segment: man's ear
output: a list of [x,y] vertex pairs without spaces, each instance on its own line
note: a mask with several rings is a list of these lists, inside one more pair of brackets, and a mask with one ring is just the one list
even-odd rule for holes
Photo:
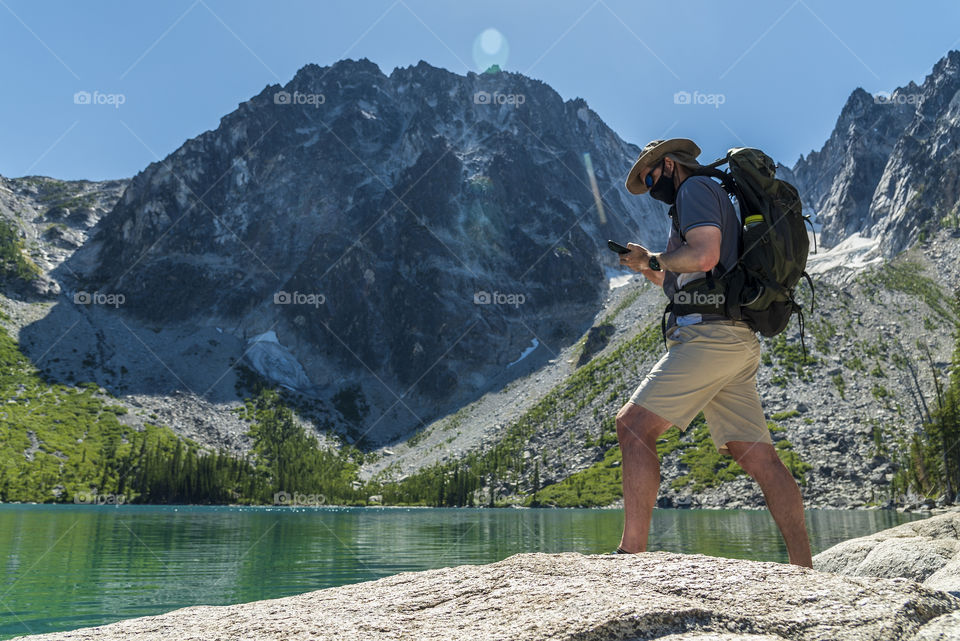
[[670,178],[674,176],[675,164],[673,160],[668,157],[664,157],[664,172],[668,174]]

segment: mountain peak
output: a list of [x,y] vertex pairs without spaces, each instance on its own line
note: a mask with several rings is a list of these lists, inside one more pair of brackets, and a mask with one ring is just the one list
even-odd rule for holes
[[814,210],[823,226],[821,240],[828,248],[855,233],[880,239],[881,248],[889,255],[899,252],[936,227],[945,212],[955,211],[958,200],[955,168],[960,162],[956,139],[960,118],[953,105],[960,90],[960,51],[951,51],[937,62],[921,86],[911,81],[904,86],[871,95],[861,88],[854,90],[842,110],[832,134],[820,151],[800,158],[792,171],[805,202]]
[[949,74],[954,75],[960,72],[960,51],[956,50],[951,50],[934,65],[931,75]]
[[337,76],[370,75],[380,77],[385,77],[379,66],[365,57],[358,60],[350,59],[341,59],[328,66],[323,66],[313,63],[309,63],[300,68],[286,86],[288,87],[309,86],[330,74]]
[[[550,349],[537,352],[522,366],[579,338],[609,291],[603,269],[615,262],[604,246],[608,236],[660,244],[667,229],[661,205],[628,195],[622,183],[635,151],[595,116],[585,117],[580,98],[566,103],[551,87],[513,72],[459,75],[423,62],[384,75],[376,64],[363,59],[339,61],[328,67],[305,64],[285,86],[273,85],[222,118],[218,129],[204,133],[138,175],[100,227],[102,246],[89,280],[129,295],[123,312],[153,321],[231,328],[238,340],[275,331],[277,364],[310,380],[305,392],[321,399],[350,397],[377,419],[398,402],[387,389],[405,390],[402,408],[376,425],[373,440],[398,436],[434,413],[458,406],[524,368],[507,368],[535,339]],[[581,159],[589,151],[607,219],[601,223]],[[276,382],[278,369],[263,371],[255,358],[248,365]]]

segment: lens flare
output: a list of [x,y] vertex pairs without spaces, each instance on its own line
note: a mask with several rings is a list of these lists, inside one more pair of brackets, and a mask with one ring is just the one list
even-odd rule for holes
[[600,192],[589,152],[584,152],[583,157],[594,198],[598,216],[601,224],[606,224],[606,218]]
[[503,67],[507,61],[509,53],[509,47],[505,36],[498,29],[490,27],[486,29],[476,36],[473,45],[473,59],[478,71],[483,72],[494,66]]

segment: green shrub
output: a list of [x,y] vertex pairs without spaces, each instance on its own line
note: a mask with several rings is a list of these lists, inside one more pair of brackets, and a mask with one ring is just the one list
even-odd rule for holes
[[859,356],[855,356],[844,363],[844,365],[849,369],[856,371],[865,372],[867,367]]
[[688,426],[688,431],[692,431],[692,445],[682,453],[678,461],[687,466],[689,472],[674,479],[671,483],[671,487],[679,489],[689,485],[694,493],[706,488],[714,487],[745,473],[743,469],[731,458],[720,454],[714,445],[702,413]]
[[842,374],[835,374],[830,378],[833,382],[834,387],[836,387],[838,392],[840,392],[840,398],[846,400],[847,383],[844,379]]
[[[944,292],[935,280],[925,275],[923,266],[918,263],[905,260],[894,260],[873,271],[860,276],[860,280],[869,287],[881,287],[893,291],[898,291],[922,300],[942,318],[948,319],[952,324],[956,324],[960,318],[960,303]],[[921,236],[925,236],[925,231],[921,231]]]
[[0,282],[5,282],[16,279],[21,280],[30,280],[39,274],[40,270],[32,260],[23,254],[24,247],[16,226],[8,220],[0,219]]
[[771,419],[774,421],[779,421],[787,419],[796,417],[800,415],[799,411],[795,409],[772,414]]

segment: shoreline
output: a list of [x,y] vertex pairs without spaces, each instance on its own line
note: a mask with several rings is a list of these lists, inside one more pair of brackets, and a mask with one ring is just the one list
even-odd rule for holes
[[[189,503],[116,503],[14,502],[0,502],[0,508],[13,505],[26,506],[65,506],[111,508],[117,509],[125,507],[205,508],[258,509],[266,510],[309,511],[357,509],[383,510],[387,509],[486,510],[577,510],[622,511],[622,506],[585,507],[581,506],[527,506],[513,505],[489,507],[484,505],[474,506],[379,505],[342,505],[338,504],[306,505],[236,504]],[[805,512],[816,511],[846,512],[851,511],[885,511],[918,515],[926,517],[935,516],[960,509],[960,505],[917,509],[909,509],[902,507],[861,506],[839,507],[805,507]],[[654,510],[685,511],[765,511],[767,506],[743,506],[727,508],[722,506],[676,507],[664,507],[654,506]]]
[[16,638],[31,641],[148,641],[257,638],[266,640],[327,639],[334,641],[410,638],[426,641],[515,639],[525,641],[573,637],[598,641],[629,638],[753,638],[793,640],[816,638],[842,641],[887,638],[896,630],[898,639],[955,639],[960,598],[904,579],[844,576],[786,564],[664,552],[623,555],[564,553],[519,553],[494,563],[456,566],[401,574],[278,598],[221,606],[192,605],[156,615],[131,618],[108,624]]

